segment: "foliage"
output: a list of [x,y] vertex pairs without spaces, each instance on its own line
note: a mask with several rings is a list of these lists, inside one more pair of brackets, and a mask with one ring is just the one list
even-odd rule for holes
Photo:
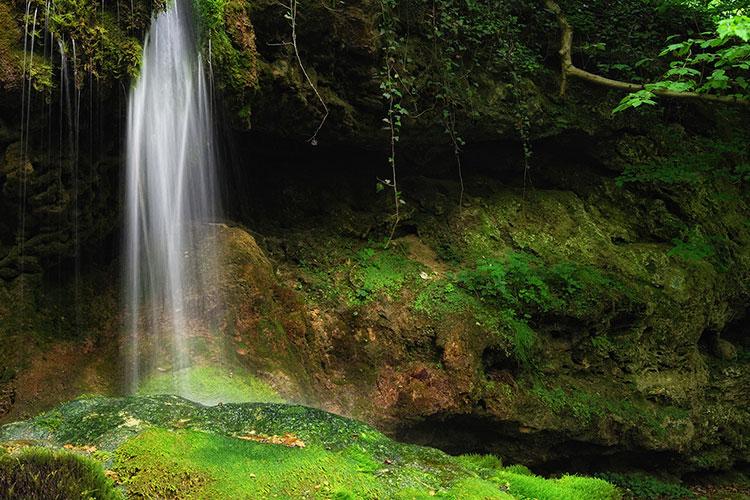
[[514,4],[505,1],[487,2],[472,0],[464,2],[454,2],[447,0],[417,3],[416,17],[424,21],[415,29],[422,32],[428,44],[420,58],[422,76],[417,77],[418,94],[434,97],[434,103],[422,102],[419,107],[435,107],[439,121],[443,123],[454,145],[460,147],[463,141],[455,129],[456,113],[477,118],[480,110],[475,108],[475,103],[482,92],[481,85],[473,76],[480,71],[488,71],[502,81],[509,81],[515,87],[520,77],[531,74],[539,69],[539,62],[534,52],[522,42],[524,23],[514,11]]
[[709,240],[697,231],[690,231],[685,240],[678,238],[673,239],[672,242],[675,246],[666,254],[674,256],[691,261],[699,261],[714,256],[716,252],[714,247]]
[[710,24],[710,18],[696,14],[696,10],[685,5],[683,0],[663,1],[622,0],[617,2],[598,0],[583,2],[576,0],[559,0],[559,4],[574,29],[575,61],[583,67],[611,78],[625,80],[636,83],[642,83],[657,77],[661,70],[660,62],[653,57],[662,49],[665,36],[690,28],[696,24]]
[[42,500],[62,498],[95,498],[103,500],[113,500],[122,498],[121,494],[115,489],[112,481],[105,476],[101,464],[89,458],[63,451],[55,451],[44,448],[31,447],[22,450],[16,454],[0,454],[0,491],[4,498],[21,498],[29,500]]
[[140,63],[141,45],[136,39],[124,34],[111,12],[99,10],[99,4],[83,0],[60,0],[53,3],[49,19],[49,30],[62,45],[67,57],[72,59],[76,85],[80,87],[83,83],[84,75],[89,73],[98,78],[124,79],[137,74]]
[[518,8],[524,6],[506,0],[453,2],[449,0],[402,2],[395,0],[382,0],[383,17],[381,31],[385,61],[404,84],[400,87],[404,100],[403,107],[420,114],[426,112],[438,123],[443,123],[447,115],[455,118],[454,114],[459,112],[468,117],[477,116],[481,110],[474,107],[482,91],[482,84],[474,76],[481,71],[491,73],[501,81],[513,81],[515,76],[527,75],[539,69],[539,61],[533,51],[523,42],[525,23],[518,14]]
[[662,75],[660,80],[645,85],[643,90],[628,94],[612,112],[618,112],[631,108],[656,104],[656,92],[663,91],[718,95],[746,99],[750,98],[750,17],[739,14],[717,19],[714,30],[701,33],[699,37],[689,37],[681,41],[676,41],[685,36],[675,34],[668,39],[669,44],[660,52],[659,57],[670,57],[669,69]]
[[627,291],[620,283],[589,266],[584,266],[570,261],[547,265],[537,258],[524,252],[512,252],[500,259],[481,259],[475,269],[461,271],[457,277],[462,287],[478,296],[481,300],[491,302],[518,312],[526,320],[547,313],[570,315],[583,319],[596,306],[601,294],[614,294],[625,298]]
[[[448,145],[453,150],[461,187],[458,203],[462,205],[464,187],[461,161],[461,151],[465,142],[461,131],[486,111],[486,95],[497,92],[496,82],[508,82],[503,91],[509,102],[510,113],[517,122],[519,133],[524,141],[525,152],[529,152],[527,107],[522,94],[520,80],[539,70],[538,56],[523,42],[525,25],[516,13],[518,3],[505,0],[453,2],[449,0],[402,2],[395,0],[381,0],[382,14],[380,32],[384,63],[380,86],[387,109],[384,122],[390,133],[390,152],[388,160],[392,172],[390,179],[379,179],[377,187],[380,192],[385,186],[392,189],[395,206],[391,238],[401,217],[400,208],[405,202],[396,182],[396,144],[400,141],[402,125],[407,118],[420,119],[441,125]],[[492,75],[490,82],[477,78],[478,74]]]
[[653,476],[643,473],[638,472],[634,473],[613,473],[603,473],[598,476],[603,479],[622,488],[627,494],[639,499],[650,499],[657,498],[665,500],[682,500],[696,498],[696,496],[687,488],[677,483],[662,481]]
[[470,293],[454,279],[450,280],[441,280],[431,283],[418,293],[413,304],[413,309],[418,312],[423,313],[435,319],[441,320],[450,315],[472,314],[477,326],[494,335],[497,345],[516,360],[520,365],[533,366],[533,351],[536,339],[536,334],[526,321],[519,318],[515,311],[509,308],[486,303],[474,294]]
[[500,258],[485,258],[478,261],[475,267],[462,270],[444,279],[430,283],[418,293],[413,306],[415,310],[436,318],[470,312],[482,327],[496,334],[502,346],[522,365],[533,366],[533,351],[537,336],[533,329],[546,316],[566,316],[588,321],[603,307],[611,313],[613,301],[627,308],[629,303],[637,300],[623,284],[593,268],[572,262],[559,262],[550,266],[533,256],[523,252],[511,252]]
[[[478,262],[476,268],[459,273],[458,280],[465,289],[477,295],[483,300],[491,301],[515,309],[524,310],[528,307],[538,311],[546,311],[559,306],[557,297],[553,295],[548,285],[541,274],[539,263],[533,257],[523,253],[512,252],[503,259],[483,259]],[[526,313],[529,318],[531,313]]]
[[399,72],[397,60],[400,44],[395,29],[395,20],[392,12],[396,5],[396,0],[381,0],[382,11],[380,33],[383,38],[384,64],[381,74],[380,88],[382,93],[382,97],[388,106],[386,115],[383,119],[390,136],[390,147],[388,162],[391,169],[391,179],[378,180],[376,187],[378,191],[382,191],[385,187],[389,187],[393,192],[394,206],[393,222],[386,246],[390,244],[401,217],[400,211],[401,205],[405,203],[398,188],[396,164],[396,145],[400,139],[402,120],[410,113],[402,104],[404,94],[401,89],[409,89],[410,79],[404,79]]

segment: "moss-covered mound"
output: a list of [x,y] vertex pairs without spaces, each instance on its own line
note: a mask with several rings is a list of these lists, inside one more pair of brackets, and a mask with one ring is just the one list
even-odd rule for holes
[[87,457],[63,451],[56,451],[38,447],[27,447],[16,453],[10,454],[0,450],[0,498],[22,498],[26,500],[35,500],[81,498],[94,498],[102,500],[119,499],[121,496],[105,473],[100,463]]
[[192,400],[208,405],[213,405],[221,403],[267,402],[274,403],[284,402],[283,398],[269,385],[251,375],[239,367],[232,369],[223,369],[212,366],[195,366],[172,372],[158,373],[150,377],[141,384],[138,390],[138,395],[171,394],[178,393]]
[[[141,397],[79,399],[26,421],[0,427],[0,439],[5,455],[0,459],[1,485],[27,476],[26,463],[32,463],[68,480],[92,481],[96,468],[90,460],[81,461],[56,453],[42,452],[29,447],[63,448],[71,453],[89,456],[105,466],[107,474],[128,497],[227,498],[424,498],[430,497],[463,498],[619,499],[618,489],[603,480],[573,476],[545,480],[520,467],[503,467],[496,457],[469,455],[453,457],[435,449],[396,443],[365,424],[308,407],[269,403],[228,404],[206,407],[172,395]],[[39,495],[46,484],[25,481],[28,495]],[[108,497],[107,482],[95,481],[103,499]]]

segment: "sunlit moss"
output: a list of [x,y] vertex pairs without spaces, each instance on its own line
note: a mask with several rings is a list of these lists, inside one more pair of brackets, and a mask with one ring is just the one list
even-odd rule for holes
[[195,366],[173,373],[158,373],[148,378],[139,389],[138,394],[185,394],[189,399],[210,404],[223,403],[256,402],[282,402],[283,400],[273,388],[239,368],[233,369],[223,369],[211,366]]

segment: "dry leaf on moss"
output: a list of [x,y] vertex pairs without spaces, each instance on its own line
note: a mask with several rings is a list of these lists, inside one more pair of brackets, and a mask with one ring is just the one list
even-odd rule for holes
[[305,444],[303,441],[293,434],[287,433],[282,436],[275,435],[269,436],[259,434],[251,433],[247,435],[236,436],[240,439],[268,444],[277,444],[289,447],[295,447],[304,448]]

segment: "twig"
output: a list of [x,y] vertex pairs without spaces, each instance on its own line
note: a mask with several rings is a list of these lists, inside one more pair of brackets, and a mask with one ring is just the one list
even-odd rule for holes
[[314,133],[308,140],[312,146],[317,146],[317,136],[327,119],[329,114],[329,110],[324,100],[308,74],[303,63],[298,49],[296,25],[297,11],[297,0],[290,0],[288,6],[284,5],[287,10],[285,17],[290,21],[292,42],[282,42],[282,45],[292,44],[298,64],[306,80],[316,95],[323,107],[325,112]]

